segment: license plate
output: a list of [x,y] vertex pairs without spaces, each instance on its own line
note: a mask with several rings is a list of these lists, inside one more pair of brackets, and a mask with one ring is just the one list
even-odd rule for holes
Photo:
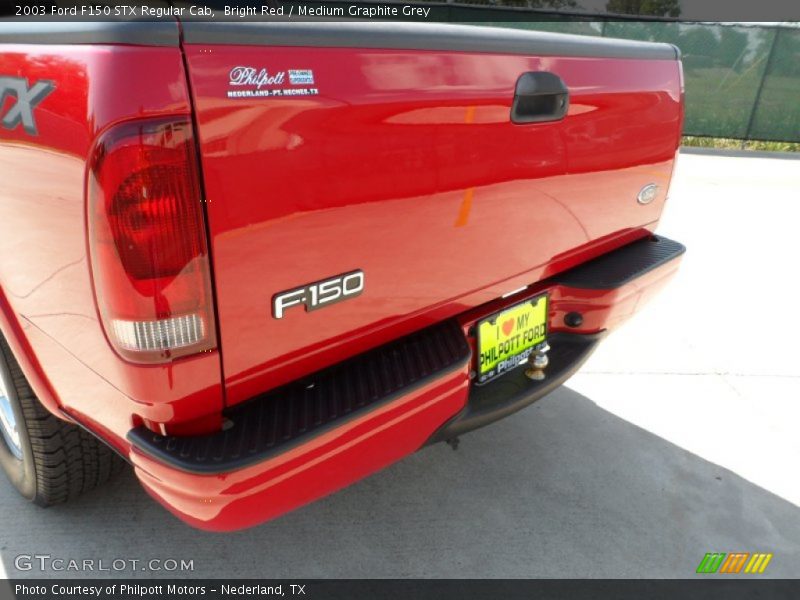
[[548,297],[545,293],[494,315],[479,322],[477,331],[478,365],[477,384],[485,383],[513,369],[526,361],[538,345],[545,341],[547,333]]

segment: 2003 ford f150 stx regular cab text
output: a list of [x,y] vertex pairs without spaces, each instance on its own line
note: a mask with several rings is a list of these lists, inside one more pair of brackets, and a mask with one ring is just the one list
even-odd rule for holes
[[106,480],[127,459],[147,492],[185,522],[202,529],[231,530],[254,525],[333,492],[435,442],[448,440],[513,413],[549,393],[577,370],[607,332],[632,315],[675,271],[684,248],[653,233],[664,205],[680,138],[683,113],[682,71],[677,49],[670,45],[454,25],[383,23],[215,22],[164,20],[156,22],[5,23],[0,26],[0,280],[2,465],[12,484],[40,506],[65,501]]

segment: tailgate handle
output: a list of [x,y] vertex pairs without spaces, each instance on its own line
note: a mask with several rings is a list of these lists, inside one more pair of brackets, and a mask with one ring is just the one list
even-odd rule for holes
[[569,101],[569,91],[560,77],[550,72],[539,71],[523,73],[517,81],[514,98],[511,110],[511,120],[515,123],[528,123],[554,121],[563,119],[568,109]]

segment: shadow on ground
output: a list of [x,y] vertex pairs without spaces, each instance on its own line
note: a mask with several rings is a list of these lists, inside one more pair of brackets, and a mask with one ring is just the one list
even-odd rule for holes
[[767,575],[789,577],[800,576],[800,508],[611,414],[568,388],[562,388],[537,404],[497,424],[465,436],[457,452],[444,445],[433,446],[352,487],[260,527],[231,534],[211,534],[189,529],[148,498],[130,472],[72,505],[44,510],[25,504],[5,481],[0,482],[0,501],[4,514],[0,551],[8,577],[83,576],[78,573],[19,572],[14,559],[20,554],[82,559],[193,559],[196,577],[675,577],[690,577],[707,551],[762,551],[775,553]]

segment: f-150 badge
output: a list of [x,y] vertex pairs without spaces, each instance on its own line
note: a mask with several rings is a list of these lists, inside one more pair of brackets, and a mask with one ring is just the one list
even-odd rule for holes
[[278,293],[274,296],[272,301],[273,315],[275,319],[283,318],[285,310],[294,306],[304,305],[307,313],[360,295],[364,289],[364,273],[360,269]]
[[236,89],[229,89],[227,93],[228,98],[284,97],[316,95],[319,93],[318,88],[312,87],[315,82],[313,71],[309,69],[294,69],[272,72],[264,68],[260,69],[248,66],[236,66],[229,72],[229,86]]
[[15,97],[15,102],[8,108],[2,118],[2,127],[13,131],[18,125],[22,124],[24,131],[31,135],[38,135],[34,114],[34,110],[39,103],[55,89],[53,81],[39,80],[29,87],[27,78],[0,76],[0,111],[4,105],[7,96]]

